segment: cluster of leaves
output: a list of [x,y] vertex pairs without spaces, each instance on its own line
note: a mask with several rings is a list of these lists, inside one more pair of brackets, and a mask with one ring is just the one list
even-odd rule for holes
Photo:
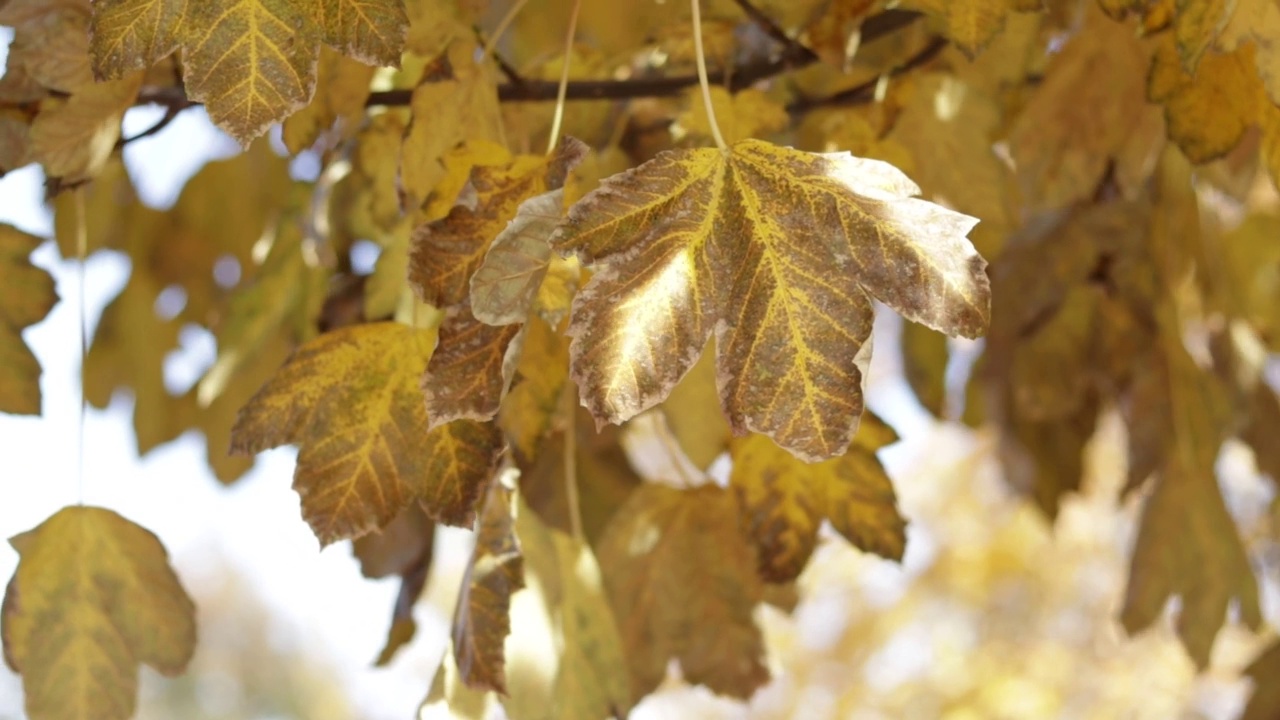
[[[706,1],[701,35],[713,85],[706,108],[697,92],[688,11],[650,2],[585,3],[568,53],[555,50],[576,2],[541,2],[536,10],[464,0],[6,0],[0,18],[15,33],[0,91],[0,173],[35,162],[47,176],[63,256],[116,249],[132,259],[130,281],[103,314],[84,362],[84,394],[98,408],[129,391],[140,454],[195,428],[206,435],[210,468],[233,483],[262,449],[295,444],[302,513],[322,544],[351,539],[366,576],[403,578],[382,663],[414,635],[412,608],[428,577],[436,523],[475,528],[476,544],[456,607],[451,648],[426,702],[477,713],[497,696],[512,717],[619,717],[664,681],[673,658],[686,681],[744,699],[769,679],[755,607],[781,604],[813,554],[823,522],[861,551],[901,560],[906,524],[876,451],[898,438],[863,402],[876,299],[906,317],[900,344],[907,381],[930,413],[996,431],[1006,477],[1051,516],[1081,481],[1083,452],[1101,413],[1118,409],[1129,431],[1129,492],[1149,492],[1121,621],[1133,632],[1157,622],[1171,596],[1183,599],[1176,625],[1192,658],[1202,667],[1232,604],[1252,628],[1261,624],[1255,575],[1213,474],[1220,445],[1233,436],[1254,448],[1261,470],[1280,477],[1280,406],[1262,371],[1280,338],[1273,178],[1280,177],[1280,8],[1270,1],[912,0],[890,10],[874,0]],[[105,509],[68,508],[13,541],[22,558],[3,609],[6,660],[23,675],[32,717],[128,717],[139,663],[179,672],[194,649],[192,609],[154,536]],[[0,227],[0,411],[39,413],[39,366],[19,335],[55,303],[51,279],[26,258],[41,239]],[[197,103],[246,150],[202,168],[164,212],[139,202],[120,153]],[[215,335],[218,357],[190,391],[170,393],[162,369],[185,324]],[[948,339],[988,333],[965,392],[951,392]],[[550,109],[562,68],[569,74],[563,136],[546,155],[531,154],[559,124]],[[123,113],[145,103],[167,109],[155,128],[121,139]],[[359,240],[381,248],[372,272],[358,272],[350,258]],[[681,477],[651,477],[639,460],[666,453]],[[322,168],[314,179],[291,176],[288,157],[309,156]],[[160,314],[156,302],[167,288],[182,290],[182,308]],[[279,121],[281,151],[257,138]],[[715,483],[710,469],[724,456],[730,469]],[[1255,668],[1274,675],[1273,650]]]

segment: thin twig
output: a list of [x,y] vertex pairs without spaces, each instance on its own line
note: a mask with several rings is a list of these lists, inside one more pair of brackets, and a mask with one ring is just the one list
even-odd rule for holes
[[174,104],[165,106],[165,112],[161,119],[148,128],[132,136],[118,140],[115,147],[118,150],[136,141],[159,133],[179,115],[181,111],[192,105],[188,103],[186,104]]
[[813,51],[789,35],[766,14],[747,0],[734,0],[740,9],[764,32],[797,57],[802,58],[806,64],[816,61],[818,57]]
[[[883,76],[878,76],[850,89],[828,96],[817,98],[800,98],[787,105],[787,112],[793,115],[800,114],[815,108],[859,104],[869,102],[874,99],[876,90]],[[936,57],[948,44],[946,38],[936,37],[920,51],[903,63],[887,73],[890,78],[897,77],[925,65]]]

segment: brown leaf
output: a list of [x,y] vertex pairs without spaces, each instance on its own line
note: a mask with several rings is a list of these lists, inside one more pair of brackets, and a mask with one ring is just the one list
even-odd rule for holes
[[459,418],[484,422],[496,416],[514,374],[521,345],[521,325],[493,326],[482,323],[472,314],[469,302],[449,308],[440,327],[438,344],[428,363],[421,383],[431,430]]
[[41,395],[39,382],[41,370],[38,360],[23,340],[21,333],[25,328],[42,320],[58,300],[54,280],[46,271],[32,264],[27,257],[44,241],[6,224],[0,224],[0,412],[35,415],[41,414]]
[[493,424],[462,420],[429,430],[419,383],[434,342],[434,333],[394,323],[372,323],[333,330],[303,345],[243,409],[232,432],[232,452],[251,453],[289,443],[300,445],[294,486],[301,496],[304,517],[323,544],[358,536],[388,524],[412,499],[418,499],[431,517],[443,523],[464,526],[471,523],[484,485],[494,472],[502,446],[501,434]]
[[1254,691],[1239,720],[1273,720],[1280,715],[1280,642],[1274,642],[1257,656],[1243,672],[1253,680]]
[[812,461],[838,456],[849,446],[862,410],[861,383],[869,354],[873,296],[911,319],[952,334],[975,336],[986,329],[989,299],[985,264],[964,237],[975,220],[913,197],[919,189],[891,165],[838,153],[817,156],[747,139],[726,151],[707,149],[668,152],[634,170],[610,178],[571,209],[554,242],[559,250],[576,253],[595,273],[574,301],[571,329],[572,374],[582,390],[583,401],[600,422],[619,423],[662,401],[695,361],[714,330],[722,405],[735,432],[765,433],[800,458]]
[[746,699],[767,680],[763,640],[751,614],[763,595],[763,586],[756,572],[756,561],[739,527],[737,502],[729,491],[713,486],[681,491],[654,483],[640,487],[614,518],[599,545],[600,564],[609,570],[604,580],[620,630],[632,680],[632,698],[644,697],[664,680],[669,659],[679,659],[685,679],[722,694]]
[[503,644],[510,630],[509,610],[512,595],[524,585],[523,561],[519,541],[514,532],[513,494],[495,479],[490,484],[479,520],[475,548],[464,577],[453,621],[452,640],[461,679],[468,687],[492,690],[501,693],[506,693]]
[[413,615],[413,609],[427,581],[433,557],[435,524],[417,505],[409,505],[386,527],[353,540],[353,553],[360,562],[362,574],[368,578],[379,578],[397,575],[401,577],[401,586],[393,608],[392,621],[384,647],[375,662],[378,667],[387,665],[399,649],[414,637],[417,627]]

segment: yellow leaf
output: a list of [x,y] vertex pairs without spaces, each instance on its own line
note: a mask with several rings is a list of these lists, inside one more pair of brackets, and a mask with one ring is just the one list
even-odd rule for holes
[[93,177],[103,168],[120,136],[120,126],[125,112],[133,103],[141,86],[142,73],[135,73],[120,79],[81,86],[68,100],[46,100],[31,126],[30,135],[32,159],[42,164],[46,174],[72,184]]
[[183,48],[184,86],[190,99],[204,103],[212,121],[245,145],[272,125],[306,104],[314,91],[316,64],[321,42],[367,63],[397,65],[408,24],[402,0],[212,0],[186,3],[181,0],[106,0],[94,3],[90,48],[95,75],[113,78],[131,70],[150,66],[179,47]]
[[410,106],[412,117],[405,135],[400,163],[401,188],[404,194],[403,203],[407,210],[419,209],[447,174],[441,159],[450,150],[466,140],[502,141],[495,77],[489,69],[475,63],[476,44],[471,40],[457,40],[425,68],[420,84],[413,91]]
[[1280,6],[1271,0],[1239,0],[1231,20],[1215,43],[1216,47],[1226,51],[1234,51],[1244,42],[1254,43],[1258,70],[1272,104],[1280,104]]
[[1163,339],[1163,351],[1157,350],[1144,366],[1145,372],[1138,380],[1157,386],[1160,400],[1145,407],[1143,416],[1126,418],[1131,428],[1143,427],[1159,445],[1159,480],[1144,509],[1133,554],[1127,591],[1120,618],[1126,629],[1133,634],[1159,620],[1170,597],[1180,595],[1182,603],[1176,622],[1177,632],[1198,668],[1207,666],[1213,642],[1232,605],[1237,605],[1242,622],[1255,630],[1261,623],[1257,583],[1236,527],[1225,505],[1213,468],[1225,433],[1230,411],[1224,389],[1195,365],[1178,336]]
[[1200,62],[1205,51],[1225,28],[1231,18],[1237,0],[1178,0],[1176,14],[1173,22],[1175,38],[1182,66],[1192,73],[1196,73]]
[[535,317],[529,320],[516,370],[516,378],[499,411],[499,423],[507,435],[515,458],[523,465],[533,460],[542,439],[550,430],[553,417],[559,405],[563,388],[568,376],[568,340],[543,320]]
[[32,264],[27,257],[44,241],[6,224],[0,224],[0,412],[36,415],[41,414],[41,396],[39,382],[41,370],[38,360],[22,339],[21,333],[27,327],[44,319],[57,300],[53,278],[44,270]]
[[1254,690],[1240,720],[1270,720],[1280,715],[1280,642],[1274,642],[1255,658],[1243,673],[1253,679]]
[[284,120],[282,138],[287,149],[295,155],[310,147],[339,119],[342,123],[338,130],[342,139],[352,136],[358,130],[365,111],[365,104],[376,68],[358,62],[327,48],[322,48],[318,65],[316,90],[308,105]]
[[1041,83],[1011,129],[1009,143],[1025,202],[1037,208],[1061,208],[1093,196],[1101,179],[1134,130],[1145,106],[1142,91],[1149,54],[1130,27],[1111,20],[1091,3],[1087,22],[1051,60]]
[[974,337],[986,329],[990,291],[983,261],[964,237],[976,220],[913,197],[919,189],[892,165],[842,154],[808,154],[748,139],[725,151],[710,149],[667,152],[634,170],[609,179],[573,207],[553,242],[558,250],[576,253],[595,273],[574,301],[570,330],[573,373],[586,405],[601,422],[619,423],[662,401],[694,363],[714,331],[721,402],[734,431],[764,433],[804,460],[841,456],[853,437],[862,408],[861,386],[870,351],[873,296],[915,321],[948,333]]
[[608,569],[604,582],[619,628],[631,678],[631,697],[642,698],[663,682],[670,659],[678,659],[687,682],[705,685],[716,693],[745,698],[768,680],[763,640],[751,614],[763,596],[763,585],[756,573],[756,560],[739,527],[738,508],[732,493],[711,485],[692,490],[678,490],[656,483],[641,486],[617,514],[597,546],[600,565]]
[[402,300],[407,299],[410,291],[405,282],[409,259],[409,223],[405,221],[396,226],[392,232],[378,236],[383,249],[377,259],[372,274],[368,276],[364,287],[363,312],[364,318],[377,319],[393,317]]
[[704,352],[693,367],[676,385],[666,400],[660,405],[667,427],[694,466],[704,471],[728,448],[732,432],[719,406],[714,352]]
[[[514,158],[504,145],[486,140],[466,141],[450,150],[440,159],[445,175],[430,192],[430,197],[423,209],[423,218],[429,222],[444,218],[459,201],[459,197],[468,186],[473,170],[479,166],[497,166],[510,165]],[[471,203],[471,197],[469,193],[463,204]]]
[[943,418],[946,410],[947,391],[946,382],[946,370],[950,358],[946,337],[928,328],[909,322],[903,325],[900,341],[904,376],[920,404],[936,418]]
[[1251,44],[1227,54],[1211,53],[1203,56],[1193,77],[1185,71],[1172,40],[1168,39],[1157,46],[1148,79],[1147,93],[1150,100],[1164,104],[1169,136],[1195,164],[1220,157],[1236,146],[1247,128],[1255,122],[1259,111],[1259,81],[1254,61],[1254,50]]
[[470,300],[477,318],[486,324],[501,325],[523,322],[528,315],[548,274],[552,258],[550,236],[561,220],[563,205],[563,189],[557,189],[531,197],[521,202],[512,220],[494,239],[470,280]]
[[452,720],[484,720],[489,717],[488,710],[492,704],[492,693],[472,689],[463,684],[452,650],[447,647],[436,671],[428,694],[419,707],[418,717],[436,719],[445,718]]
[[[122,249],[126,247],[132,224],[132,216],[139,204],[132,182],[122,159],[117,157],[108,161],[92,182],[81,188],[85,205],[86,250],[89,255],[102,248]],[[61,193],[53,198],[54,234],[62,258],[70,259],[78,257],[77,240],[76,197],[74,193]]]
[[902,8],[920,10],[939,19],[944,24],[946,35],[971,58],[976,55],[998,34],[1003,30],[1009,12],[1022,9],[1020,0],[908,0],[902,3]]
[[840,534],[860,549],[900,562],[905,549],[905,521],[898,512],[892,483],[872,448],[857,440],[844,456],[814,464],[802,463],[764,436],[756,435],[734,439],[730,446],[733,463],[730,482],[739,495],[743,519],[759,552],[760,573],[767,582],[785,582],[795,579],[805,567],[815,547],[820,523],[827,519]]
[[142,662],[169,676],[183,672],[196,647],[195,608],[169,565],[165,549],[153,534],[106,509],[81,506],[62,509],[36,528],[10,540],[21,557],[3,604],[3,635],[6,660],[23,677],[26,711],[33,718],[124,720],[135,712],[138,667]]
[[500,166],[473,166],[464,198],[441,220],[421,226],[414,231],[410,257],[409,280],[421,300],[438,307],[458,304],[469,298],[471,277],[480,266],[493,240],[506,229],[526,199],[563,186],[568,171],[588,150],[583,144],[567,137],[550,158],[526,155],[517,157]]
[[[790,119],[785,108],[760,90],[749,88],[732,95],[722,87],[713,85],[711,92],[717,123],[726,142],[731,144],[743,139],[766,136],[785,129],[789,125]],[[701,90],[695,87],[686,93],[687,110],[678,117],[679,128],[690,135],[705,140],[713,136]]]
[[492,424],[462,420],[430,430],[419,383],[435,341],[435,333],[385,322],[343,327],[305,343],[243,409],[232,432],[232,451],[251,453],[289,443],[300,445],[294,485],[302,500],[303,515],[323,544],[359,536],[387,524],[412,500],[417,499],[432,518],[447,524],[465,526],[473,521],[477,501],[496,466],[502,436]]
[[430,429],[458,419],[485,421],[494,417],[512,379],[521,344],[518,338],[522,325],[493,326],[485,324],[474,318],[468,303],[449,308],[439,329],[439,342],[428,363],[422,382]]
[[503,644],[510,630],[509,609],[512,595],[524,585],[524,566],[520,542],[515,535],[513,509],[513,493],[495,479],[490,483],[477,529],[475,548],[463,579],[453,621],[452,642],[461,679],[469,687],[506,693],[505,659]]

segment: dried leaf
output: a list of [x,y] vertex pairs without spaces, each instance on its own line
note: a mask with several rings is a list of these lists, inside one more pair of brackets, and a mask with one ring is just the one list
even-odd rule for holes
[[985,264],[964,237],[975,220],[912,197],[919,189],[891,165],[841,154],[814,155],[747,140],[724,152],[714,149],[668,152],[636,169],[611,178],[573,207],[554,241],[558,249],[576,253],[595,273],[575,300],[571,323],[573,376],[582,390],[583,400],[600,422],[619,423],[662,401],[695,361],[714,330],[721,401],[734,431],[765,433],[803,460],[818,460],[842,455],[852,438],[862,409],[860,362],[869,360],[873,296],[909,318],[948,333],[974,337],[986,328],[989,300]]
[[521,202],[514,217],[494,239],[470,280],[470,295],[473,311],[479,320],[491,325],[505,325],[524,322],[547,275],[551,259],[550,236],[562,218],[563,189],[556,189],[529,198]]
[[458,419],[487,421],[496,415],[513,377],[520,350],[521,325],[493,326],[482,323],[473,316],[469,302],[448,309],[439,330],[439,342],[428,363],[422,382],[430,429]]
[[502,437],[494,424],[462,420],[429,430],[419,382],[434,344],[435,333],[385,322],[352,326],[329,332],[303,345],[243,409],[232,432],[232,452],[251,453],[289,443],[300,445],[294,485],[302,499],[303,514],[322,544],[359,536],[388,524],[414,498],[434,520],[461,527],[472,523],[482,488],[495,471]]
[[0,412],[35,415],[41,414],[40,367],[38,360],[22,338],[22,330],[43,320],[58,300],[53,279],[46,271],[32,264],[28,257],[44,240],[5,224],[0,224]]
[[26,712],[33,718],[125,720],[135,714],[138,667],[142,662],[169,676],[183,672],[194,652],[196,639],[195,608],[169,564],[164,547],[152,533],[111,511],[93,507],[65,507],[36,528],[10,539],[21,558],[7,589],[3,606],[3,637],[6,662],[23,677]]
[[506,693],[505,662],[503,644],[510,630],[509,609],[512,595],[524,585],[524,565],[519,541],[514,531],[513,494],[495,479],[489,486],[476,535],[476,544],[463,581],[453,621],[452,640],[461,679],[468,687]]

